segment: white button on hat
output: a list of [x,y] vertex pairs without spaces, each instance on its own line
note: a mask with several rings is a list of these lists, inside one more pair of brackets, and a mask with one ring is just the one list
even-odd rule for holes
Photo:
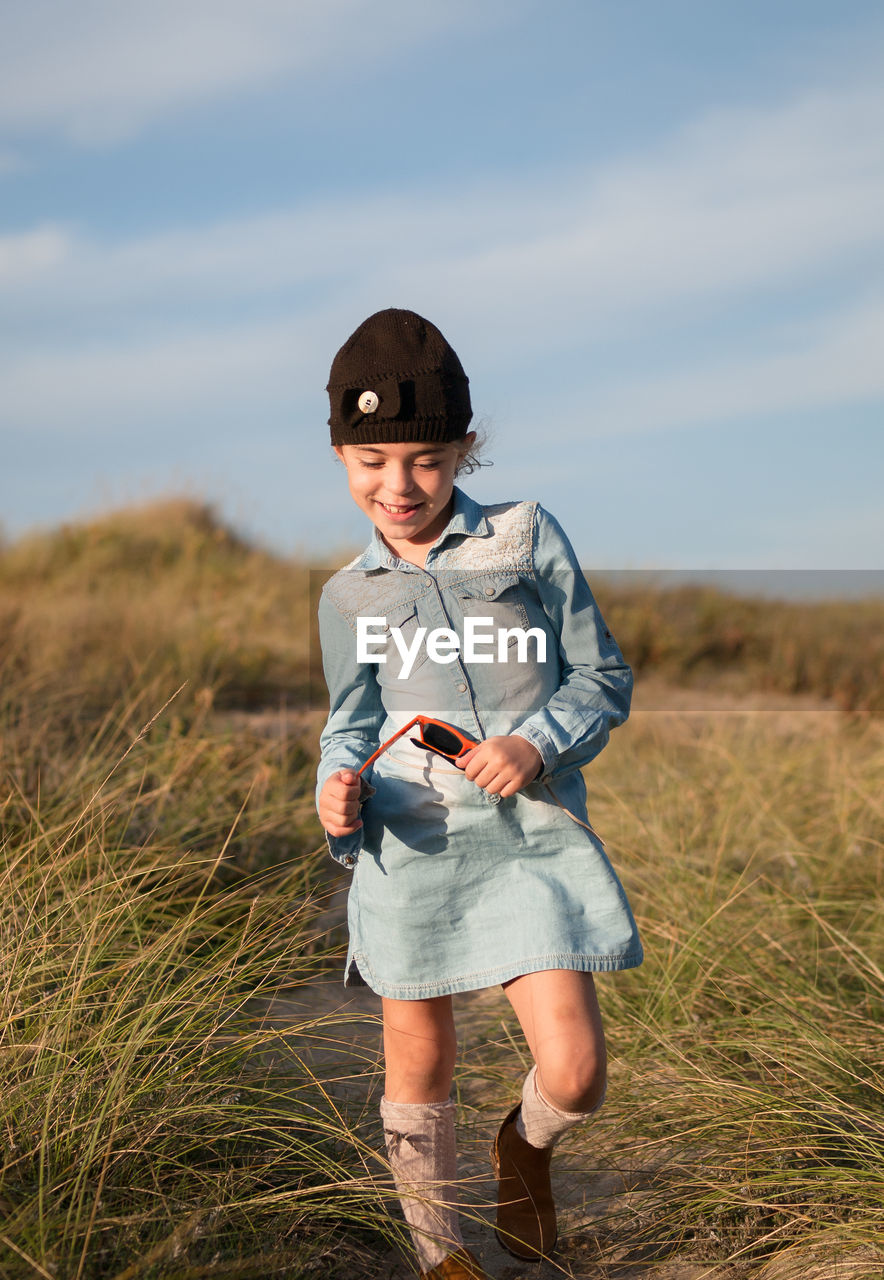
[[364,414],[370,414],[375,412],[379,405],[379,397],[374,391],[366,390],[360,394],[357,402],[359,410]]
[[490,596],[494,595],[495,587],[489,585],[484,588],[485,594]]

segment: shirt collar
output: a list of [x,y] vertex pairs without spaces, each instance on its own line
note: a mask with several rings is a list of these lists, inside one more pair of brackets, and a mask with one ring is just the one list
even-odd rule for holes
[[[491,531],[482,507],[458,487],[454,485],[452,514],[447,525],[433,545],[433,549],[438,551],[447,538],[454,535],[483,536]],[[374,528],[371,543],[350,568],[368,570],[397,567],[399,561],[384,542],[378,530]]]

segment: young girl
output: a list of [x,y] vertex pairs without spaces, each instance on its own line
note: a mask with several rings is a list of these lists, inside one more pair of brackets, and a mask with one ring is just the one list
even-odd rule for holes
[[346,468],[351,496],[375,527],[367,550],[326,584],[320,604],[320,635],[331,710],[322,738],[316,803],[334,857],[354,871],[348,906],[350,941],[344,984],[367,984],[382,997],[386,1077],[381,1109],[389,1157],[425,1280],[473,1280],[486,1274],[462,1243],[455,1199],[454,1103],[450,1094],[456,1050],[451,994],[501,984],[521,1024],[534,1061],[517,1104],[504,1119],[491,1152],[499,1184],[497,1238],[518,1259],[540,1259],[556,1246],[556,1217],[550,1189],[550,1155],[558,1138],[601,1106],[606,1080],[605,1044],[592,973],[638,966],[642,949],[627,899],[587,818],[581,770],[628,714],[632,676],[601,617],[562,528],[537,502],[509,502],[481,507],[453,484],[475,440],[468,382],[457,355],[434,326],[411,311],[388,309],[366,319],[335,356],[329,381],[331,442]]

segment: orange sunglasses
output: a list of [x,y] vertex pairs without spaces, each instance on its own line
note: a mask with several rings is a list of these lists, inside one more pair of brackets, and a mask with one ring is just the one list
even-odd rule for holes
[[417,715],[394,735],[380,746],[364,763],[358,771],[359,775],[396,741],[414,727],[419,725],[419,736],[409,740],[415,745],[450,760],[455,760],[477,745],[477,741],[470,738],[459,730],[444,722],[427,716]]

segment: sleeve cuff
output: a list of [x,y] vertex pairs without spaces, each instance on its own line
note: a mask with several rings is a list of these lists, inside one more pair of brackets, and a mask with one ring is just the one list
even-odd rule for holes
[[[330,835],[327,831],[324,832],[329,853],[334,860],[348,869],[353,869],[363,848],[364,828],[360,827],[350,835],[338,837]],[[364,801],[375,794],[376,790],[362,774],[361,779],[360,804]]]
[[363,828],[361,827],[350,835],[341,837],[335,837],[325,832],[328,849],[332,858],[341,865],[349,869],[354,868],[363,846]]
[[540,754],[543,762],[542,770],[534,781],[544,781],[550,777],[558,759],[558,753],[552,741],[543,733],[531,725],[527,724],[512,731],[513,736],[521,736],[531,744]]

